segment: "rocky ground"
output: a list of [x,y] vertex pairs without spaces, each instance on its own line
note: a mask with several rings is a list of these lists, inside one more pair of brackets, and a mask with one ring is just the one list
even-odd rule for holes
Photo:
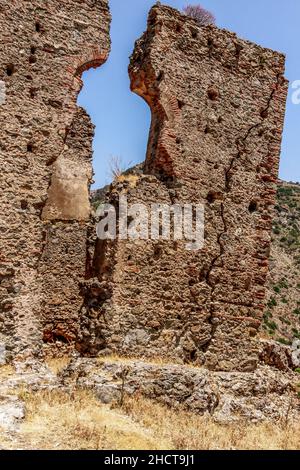
[[147,362],[112,357],[100,359],[71,359],[50,360],[45,364],[30,362],[26,364],[0,367],[0,394],[0,449],[152,449],[300,449],[299,428],[300,411],[297,396],[297,374],[282,372],[261,364],[256,373],[211,373],[204,369],[158,362]]

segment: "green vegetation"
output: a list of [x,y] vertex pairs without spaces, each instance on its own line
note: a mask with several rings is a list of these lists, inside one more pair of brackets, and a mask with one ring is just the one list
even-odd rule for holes
[[272,308],[276,306],[277,306],[277,302],[275,298],[273,297],[272,296],[267,304],[268,308]]
[[288,289],[289,286],[287,281],[286,279],[282,279],[279,284],[279,287],[283,289]]
[[[298,251],[300,247],[300,227],[298,222],[300,214],[300,185],[284,185],[278,188],[277,197],[278,202],[275,208],[280,218],[285,217],[285,222],[283,226],[277,221],[274,222],[273,229],[273,234],[277,235],[281,235],[280,240],[280,246],[286,249],[290,252]],[[298,263],[300,264],[300,259]]]
[[279,316],[279,320],[288,325],[291,325],[291,321],[290,321],[287,319],[281,316]]
[[279,337],[281,338],[277,338],[276,341],[284,345],[287,345],[288,346],[292,344],[291,341],[288,340],[284,338]]
[[[267,334],[273,337],[276,332],[276,341],[282,344],[290,345],[295,337],[300,339],[300,300],[298,294],[300,290],[300,184],[288,183],[283,182],[279,185],[277,193],[277,202],[275,209],[277,214],[273,223],[272,232],[272,243],[276,250],[273,254],[271,261],[273,268],[273,273],[271,270],[271,280],[274,275],[275,280],[269,289],[269,299],[263,321],[263,327]],[[280,269],[283,269],[281,279],[280,276]],[[286,259],[288,264],[284,264]]]
[[293,331],[294,338],[300,339],[300,333],[296,328],[292,328],[292,333]]

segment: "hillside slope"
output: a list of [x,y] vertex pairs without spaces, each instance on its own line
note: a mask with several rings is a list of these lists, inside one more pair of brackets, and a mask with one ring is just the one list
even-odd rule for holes
[[276,208],[276,214],[273,226],[273,239],[271,257],[267,304],[264,316],[263,330],[263,334],[276,340],[284,344],[290,344],[294,338],[300,339],[300,184],[280,182],[278,189],[277,203]]

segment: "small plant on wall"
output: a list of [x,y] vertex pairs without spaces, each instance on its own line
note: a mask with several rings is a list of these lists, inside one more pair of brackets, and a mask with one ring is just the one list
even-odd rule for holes
[[212,13],[205,9],[200,5],[188,5],[183,8],[183,11],[186,15],[191,17],[196,20],[199,25],[201,26],[205,26],[211,24],[215,24],[216,20],[215,16]]

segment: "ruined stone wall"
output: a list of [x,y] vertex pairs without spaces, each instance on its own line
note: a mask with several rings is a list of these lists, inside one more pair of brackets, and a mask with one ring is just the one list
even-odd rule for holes
[[79,294],[78,281],[85,275],[87,226],[90,217],[89,188],[92,176],[91,155],[93,127],[86,113],[77,107],[76,100],[82,86],[81,75],[87,68],[100,66],[106,59],[110,48],[109,30],[110,18],[107,0],[34,0],[30,1],[10,0],[0,0],[0,36],[1,40],[0,63],[1,97],[5,88],[6,98],[1,98],[0,111],[0,162],[1,174],[0,211],[0,345],[2,361],[14,357],[40,353],[42,341],[53,343],[57,340],[68,343],[76,338],[81,300]]
[[144,174],[125,175],[112,186],[108,199],[118,210],[119,196],[125,193],[129,203],[143,203],[150,207],[152,203],[205,204],[205,245],[201,251],[186,251],[186,241],[95,241],[95,230],[90,224],[89,186],[92,176],[91,164],[93,127],[86,113],[75,104],[82,85],[81,74],[86,68],[99,66],[106,60],[110,46],[108,5],[106,0],[36,1],[26,2],[0,0],[1,61],[0,76],[0,115],[1,129],[0,152],[1,180],[0,207],[0,362],[16,357],[41,353],[43,343],[50,349],[60,344],[75,345],[82,354],[93,355],[113,352],[132,356],[167,357],[219,370],[253,371],[258,361],[258,348],[255,337],[263,312],[270,243],[270,234],[276,186],[287,86],[284,76],[284,57],[280,54],[240,39],[230,32],[211,26],[200,28],[194,20],[169,7],[155,6],[150,12],[147,31],[136,44],[129,69],[132,89],[150,104],[152,121]]
[[126,193],[129,202],[183,204],[205,204],[205,245],[201,251],[187,251],[182,241],[140,241],[97,242],[93,274],[97,276],[86,284],[86,305],[83,312],[86,334],[83,340],[87,351],[107,353],[111,351],[136,356],[168,357],[207,366],[212,369],[249,371],[255,369],[258,359],[258,351],[255,337],[263,313],[270,244],[270,234],[275,196],[287,87],[284,77],[284,56],[239,38],[233,33],[210,26],[200,28],[194,20],[169,7],[155,6],[150,12],[147,31],[136,44],[129,69],[132,90],[144,98],[151,108],[152,120],[144,175],[123,178],[115,184],[109,199],[117,208],[119,196]]

